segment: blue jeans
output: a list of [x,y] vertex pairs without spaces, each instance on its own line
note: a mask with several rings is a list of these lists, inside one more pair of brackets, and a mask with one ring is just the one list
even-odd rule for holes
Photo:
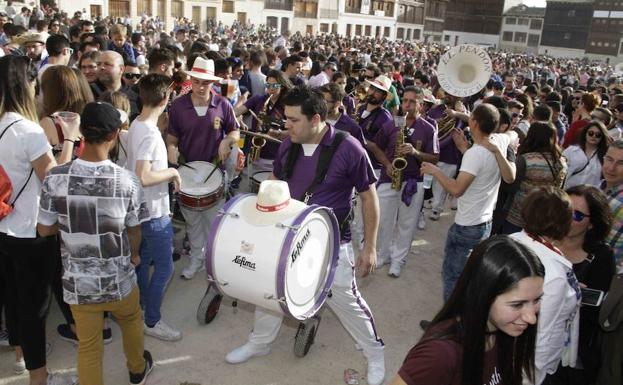
[[448,232],[445,245],[443,266],[442,270],[444,297],[446,301],[452,293],[453,289],[461,274],[471,252],[474,247],[483,240],[489,237],[491,230],[491,220],[482,224],[471,226],[462,226],[455,223],[451,227]]
[[[160,309],[166,286],[173,273],[172,246],[173,234],[172,223],[169,216],[162,217],[150,220],[141,224],[142,236],[140,251],[140,256],[141,260],[136,269],[138,283],[140,291],[140,301],[145,313],[144,321],[148,326],[152,326],[159,322],[161,317]],[[154,270],[150,278],[150,266],[153,262]]]

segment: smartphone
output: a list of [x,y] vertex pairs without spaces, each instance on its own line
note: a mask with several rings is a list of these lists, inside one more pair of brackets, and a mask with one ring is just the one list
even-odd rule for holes
[[581,288],[582,299],[581,301],[582,305],[593,306],[600,306],[603,300],[604,296],[604,291],[587,288]]

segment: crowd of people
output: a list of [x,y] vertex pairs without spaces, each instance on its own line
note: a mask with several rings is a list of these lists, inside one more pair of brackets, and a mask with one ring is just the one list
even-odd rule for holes
[[[340,225],[339,261],[328,303],[367,358],[367,383],[416,384],[615,384],[623,381],[620,353],[623,253],[623,76],[606,62],[525,55],[489,50],[493,72],[477,94],[461,98],[439,85],[437,69],[448,46],[366,37],[278,33],[261,25],[208,23],[206,32],[181,17],[169,34],[160,19],[144,15],[136,26],[130,18],[85,20],[79,11],[71,17],[51,7],[14,9],[11,2],[0,16],[0,293],[4,319],[0,343],[15,347],[14,373],[29,372],[30,384],[103,384],[102,345],[111,341],[110,318],[120,325],[131,384],[144,384],[154,364],[143,335],[167,341],[182,340],[183,333],[165,320],[160,308],[174,270],[174,250],[189,256],[180,277],[189,281],[205,268],[206,245],[210,224],[227,199],[249,190],[252,170],[269,174],[275,189],[301,202],[331,207]],[[387,275],[399,280],[417,233],[452,209],[457,211],[445,241],[442,270],[444,306],[433,319],[420,322],[425,334],[408,353],[397,375],[385,375],[384,341],[378,336],[373,314],[357,287],[355,270],[364,276],[387,267]],[[185,186],[181,171],[195,161],[209,162],[222,176],[225,189],[210,205],[194,207],[180,204],[173,197]],[[78,346],[78,378],[47,372],[46,318],[51,291],[66,321],[55,328],[61,338]],[[269,353],[284,317],[257,306],[249,341],[225,355],[227,363],[238,364]],[[185,222],[187,250],[173,249],[173,215]],[[281,210],[289,200],[275,207],[257,206],[258,211]]]

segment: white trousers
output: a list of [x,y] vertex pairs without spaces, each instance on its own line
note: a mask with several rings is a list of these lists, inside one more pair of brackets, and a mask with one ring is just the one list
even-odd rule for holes
[[[338,265],[331,291],[331,297],[327,299],[327,303],[356,342],[363,350],[365,356],[369,359],[382,357],[384,353],[384,344],[377,334],[373,317],[370,309],[357,288],[354,265],[355,258],[351,244],[342,244],[340,248]],[[276,339],[282,323],[283,315],[260,307],[256,306],[253,329],[249,336],[249,342],[256,344],[270,344]]]
[[[432,188],[433,192],[433,198],[432,209],[438,212],[442,212],[448,195],[446,191],[442,186],[437,180],[433,180]],[[442,162],[438,162],[437,165],[441,170],[444,174],[450,178],[454,178],[457,169],[457,165],[449,164]]]
[[190,258],[194,260],[201,261],[205,260],[205,249],[210,228],[211,223],[217,212],[224,205],[225,199],[221,199],[216,205],[206,210],[200,211],[196,211],[190,210],[182,206],[180,207],[186,223],[186,229],[191,249],[190,252]]
[[401,199],[402,191],[407,184],[403,182],[400,192],[391,188],[391,183],[384,183],[378,186],[377,191],[379,200],[380,212],[379,228],[377,241],[378,253],[377,257],[379,264],[389,261],[393,264],[404,264],[406,257],[409,253],[416,229],[423,201],[424,193],[423,182],[417,183],[417,191],[412,198],[411,204],[408,207]]
[[[358,252],[362,249],[364,240],[364,223],[361,198],[357,195],[355,199],[355,203],[353,211],[353,219],[350,226],[352,242],[355,247],[355,252]],[[374,172],[378,179],[380,175],[380,169],[375,169]]]

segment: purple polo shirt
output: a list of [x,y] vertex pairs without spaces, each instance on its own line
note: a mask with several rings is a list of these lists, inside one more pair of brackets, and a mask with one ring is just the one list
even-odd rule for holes
[[[439,161],[447,164],[458,165],[460,162],[462,155],[455,145],[451,134],[449,134],[443,138],[439,139]],[[443,103],[438,105],[434,106],[427,112],[427,118],[437,121],[443,117],[446,107]],[[458,126],[461,128],[462,124],[459,120]]]
[[[417,150],[432,154],[439,154],[439,143],[435,127],[422,117],[418,117],[407,130],[407,135],[405,138],[405,143],[411,143]],[[397,139],[398,131],[393,122],[386,124],[377,135],[374,140],[377,145],[384,150],[384,152],[390,161],[394,160],[395,150],[395,144]],[[420,173],[420,163],[416,157],[412,155],[406,155],[407,166],[403,171],[403,180],[411,179],[422,180]],[[387,183],[391,182],[391,177],[387,175],[385,167],[383,167],[379,183]]]
[[[339,223],[343,222],[351,209],[351,200],[353,196],[353,188],[360,193],[368,190],[370,185],[377,181],[365,150],[355,138],[348,136],[343,141],[335,152],[323,183],[317,186],[312,197],[308,203],[322,205],[333,209]],[[334,139],[336,130],[328,124],[329,128],[312,156],[305,156],[302,148],[295,163],[291,178],[288,182],[291,196],[296,199],[302,200],[304,193],[312,183],[315,176],[321,148],[330,145]],[[291,143],[288,137],[281,145],[273,165],[273,174],[280,179],[282,170],[285,164]],[[350,228],[341,235],[341,240],[345,242],[350,241]]]
[[365,139],[361,127],[351,118],[347,114],[342,114],[338,120],[335,124],[335,128],[349,133],[356,139],[365,147]]
[[345,111],[347,115],[352,116],[355,111],[355,100],[351,96],[347,95],[343,98],[342,104]]
[[[244,103],[244,106],[259,116],[264,106],[264,104],[271,95],[266,94],[264,95],[257,95],[252,97]],[[263,159],[274,160],[279,147],[279,143],[273,142],[267,142],[260,151],[260,157]],[[268,116],[277,119],[285,119],[285,114],[282,105],[278,105],[273,108],[269,108]],[[253,122],[251,130],[257,132],[259,131],[258,123],[256,119],[252,118]]]
[[218,158],[218,148],[222,139],[230,132],[238,129],[238,124],[235,118],[233,108],[227,99],[212,93],[206,115],[199,117],[191,101],[191,94],[189,93],[174,100],[169,109],[169,124],[167,133],[178,138],[178,147],[186,162],[195,161],[205,161],[212,162]]
[[427,113],[427,117],[428,117],[436,121],[437,121],[443,117],[445,110],[446,106],[443,104],[439,104],[430,108]]
[[[365,139],[373,141],[373,140],[376,135],[385,125],[389,123],[393,124],[393,117],[389,111],[383,107],[379,107],[372,111],[366,118],[362,118],[363,112],[366,110],[364,106],[357,116],[357,121],[361,128]],[[372,153],[368,151],[368,154],[375,169],[381,168],[380,163],[375,158]]]

